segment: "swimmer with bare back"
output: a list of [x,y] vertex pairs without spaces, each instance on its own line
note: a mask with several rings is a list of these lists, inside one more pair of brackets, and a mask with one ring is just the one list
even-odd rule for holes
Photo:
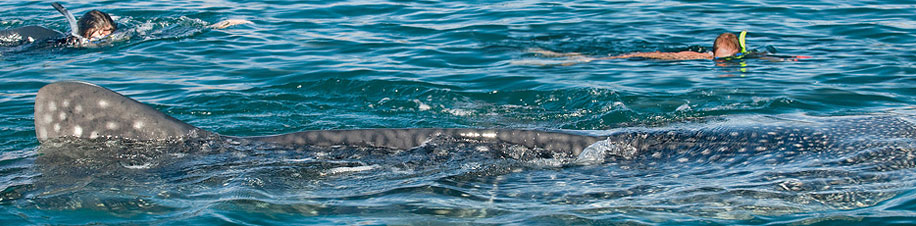
[[[573,58],[577,61],[586,62],[597,60],[605,60],[629,58],[641,58],[661,60],[725,60],[740,59],[747,56],[764,57],[764,53],[751,52],[747,51],[745,40],[747,32],[742,30],[740,37],[730,33],[722,33],[715,39],[712,52],[698,52],[692,51],[670,52],[638,52],[606,57],[597,58],[587,57],[579,53],[559,53],[551,51],[539,49],[529,50],[529,52],[548,57],[562,57]],[[796,59],[811,58],[807,56],[795,56],[791,59],[798,61]],[[768,60],[783,61],[786,59],[767,57]],[[562,65],[572,65],[567,62]]]

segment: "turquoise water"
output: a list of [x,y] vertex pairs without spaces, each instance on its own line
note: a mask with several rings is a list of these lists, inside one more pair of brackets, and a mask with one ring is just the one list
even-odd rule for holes
[[[916,1],[787,1],[762,3],[754,1],[507,1],[325,1],[309,3],[290,1],[108,1],[100,3],[61,2],[78,16],[92,8],[111,13],[123,29],[118,40],[91,48],[0,48],[0,150],[0,220],[6,225],[31,224],[214,223],[237,224],[711,224],[829,224],[914,223],[916,196],[912,168],[851,176],[831,175],[830,179],[860,181],[864,184],[821,192],[826,196],[857,197],[837,203],[795,203],[781,199],[755,199],[745,193],[771,191],[775,185],[753,180],[755,171],[780,175],[774,168],[740,168],[746,174],[732,175],[727,168],[703,176],[710,164],[688,164],[659,169],[632,169],[613,164],[583,167],[475,156],[475,152],[454,151],[442,158],[415,160],[409,155],[349,154],[330,161],[304,155],[261,152],[246,158],[218,155],[150,171],[95,169],[101,172],[67,183],[44,186],[45,178],[67,173],[48,169],[40,160],[32,116],[35,93],[42,85],[61,80],[84,80],[118,91],[193,125],[225,135],[254,136],[317,129],[443,127],[587,130],[595,133],[622,128],[669,128],[675,125],[703,125],[706,120],[783,117],[787,115],[836,116],[911,110],[916,102],[916,35]],[[705,60],[677,62],[633,59],[580,62],[572,58],[549,58],[528,52],[533,48],[562,52],[577,52],[596,57],[640,51],[709,50],[717,34],[747,29],[749,48],[787,56],[805,55],[813,58],[782,63],[753,59],[721,65]],[[67,22],[46,2],[0,1],[0,30],[35,24],[66,32]],[[206,27],[223,19],[244,19],[254,22],[216,31]],[[880,196],[861,191],[880,186]],[[750,186],[740,191],[729,185],[740,182]],[[899,180],[865,179],[869,176]]]

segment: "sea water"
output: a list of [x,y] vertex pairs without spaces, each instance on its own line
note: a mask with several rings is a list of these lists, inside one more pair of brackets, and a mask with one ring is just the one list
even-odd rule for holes
[[[653,167],[595,159],[506,158],[489,154],[485,147],[465,147],[461,142],[441,141],[446,148],[430,153],[413,150],[283,150],[235,145],[215,154],[199,154],[209,146],[144,143],[89,143],[65,150],[93,158],[51,158],[41,153],[60,147],[43,147],[36,141],[32,115],[35,94],[41,86],[60,80],[84,80],[118,91],[193,125],[225,135],[256,136],[319,129],[437,127],[577,130],[597,134],[628,128],[657,129],[704,126],[709,120],[750,121],[762,118],[861,115],[911,110],[916,102],[916,19],[916,1],[497,1],[122,1],[62,1],[77,17],[94,8],[111,14],[120,26],[116,39],[86,48],[0,47],[0,168],[0,220],[4,225],[49,224],[610,224],[916,224],[913,169],[905,167],[879,173],[841,167],[810,169],[787,164],[774,168],[752,158],[741,168],[706,162],[679,162]],[[748,31],[748,49],[784,56],[811,56],[807,59],[776,62],[760,59],[720,63],[706,60],[672,61],[636,59],[586,60],[632,52],[709,51],[718,33]],[[46,2],[0,1],[0,30],[35,24],[68,33],[67,21]],[[243,19],[253,22],[217,30],[207,26],[226,19]],[[547,57],[532,50],[582,54],[575,57]],[[821,193],[796,190],[811,185],[834,185]],[[829,161],[830,155],[807,161]],[[177,162],[167,161],[179,157],[192,160]]]

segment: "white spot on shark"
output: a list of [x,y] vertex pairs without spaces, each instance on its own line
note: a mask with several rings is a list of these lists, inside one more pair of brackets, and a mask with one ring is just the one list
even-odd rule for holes
[[70,100],[65,100],[62,102],[62,106],[66,108],[67,106],[68,108],[70,104]]
[[43,128],[38,128],[39,134],[39,138],[42,139],[47,139],[48,137],[47,131]]
[[93,131],[91,132],[90,133],[89,139],[90,137],[90,139],[94,139],[99,137],[99,133],[97,131]]
[[80,137],[82,134],[82,128],[79,126],[74,126],[73,131],[74,136],[76,137]]
[[61,113],[57,116],[59,116],[59,120],[63,121],[64,120],[67,118],[67,114],[64,112],[59,112]]
[[461,133],[460,135],[464,137],[478,137],[481,135],[478,133]]
[[52,101],[51,101],[48,103],[49,111],[56,111],[57,109],[56,103]]
[[109,104],[107,101],[103,100],[99,100],[98,103],[99,107],[103,108],[107,108]]
[[49,123],[53,122],[53,116],[49,113],[45,113],[43,117],[44,121],[46,124]]
[[106,124],[106,128],[110,130],[114,130],[118,129],[119,125],[117,123],[113,122],[107,122]]
[[460,136],[467,137],[477,138],[478,137],[491,138],[495,138],[496,137],[496,133],[491,132],[485,133],[480,133],[471,132],[467,133],[463,133],[459,134]]
[[138,129],[142,129],[144,127],[144,123],[141,121],[135,121],[133,125],[133,128]]
[[76,105],[74,109],[75,112],[77,113],[81,113],[82,111],[82,106],[80,105]]
[[55,123],[53,126],[53,128],[55,132],[59,132],[61,128],[60,124],[59,123]]

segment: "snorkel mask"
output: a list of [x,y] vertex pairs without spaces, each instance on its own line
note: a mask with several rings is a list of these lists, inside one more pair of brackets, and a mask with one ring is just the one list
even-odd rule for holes
[[109,31],[108,34],[103,35],[101,36],[97,36],[93,35],[93,36],[85,40],[89,42],[89,43],[96,44],[102,43],[112,39],[114,33],[113,31]]

